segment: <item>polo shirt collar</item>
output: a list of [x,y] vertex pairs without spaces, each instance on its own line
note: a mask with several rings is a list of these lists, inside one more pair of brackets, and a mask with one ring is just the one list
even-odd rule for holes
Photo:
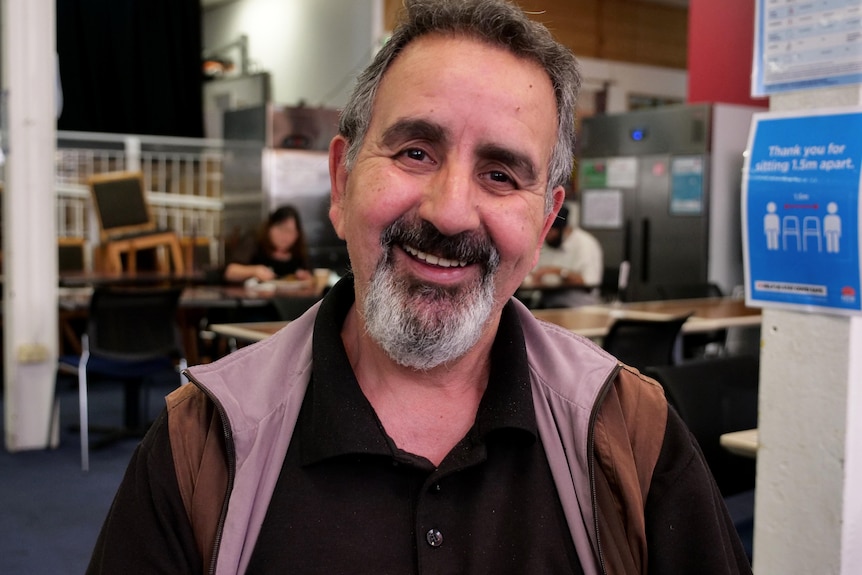
[[[349,275],[337,283],[323,300],[316,319],[312,353],[313,361],[312,378],[297,425],[300,432],[302,465],[310,464],[332,457],[347,455],[376,455],[399,457],[397,451],[385,432],[372,407],[362,392],[350,365],[341,337],[341,327],[354,301],[353,277]],[[526,351],[521,325],[511,303],[507,303],[503,311],[497,335],[491,351],[491,366],[488,386],[480,404],[471,434],[483,439],[502,430],[513,430],[535,441],[537,430],[532,399]]]

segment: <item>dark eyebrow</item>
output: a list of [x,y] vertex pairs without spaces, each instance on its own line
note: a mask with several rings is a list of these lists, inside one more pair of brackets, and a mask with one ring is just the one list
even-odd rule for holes
[[[387,147],[393,148],[404,142],[415,140],[445,144],[449,139],[449,131],[441,125],[426,120],[415,118],[406,118],[397,121],[385,130],[382,136],[382,144]],[[532,183],[537,181],[538,176],[537,167],[527,155],[515,151],[495,144],[483,144],[477,151],[477,157],[486,160],[497,162],[514,170],[525,182]]]
[[414,140],[420,140],[437,143],[445,143],[448,139],[448,132],[441,126],[422,119],[401,119],[385,130],[382,137],[382,143],[388,147],[392,147],[402,142]]
[[487,144],[480,147],[477,153],[478,157],[488,160],[498,162],[513,169],[523,178],[531,183],[537,181],[537,171],[536,167],[529,157],[518,152],[492,144]]

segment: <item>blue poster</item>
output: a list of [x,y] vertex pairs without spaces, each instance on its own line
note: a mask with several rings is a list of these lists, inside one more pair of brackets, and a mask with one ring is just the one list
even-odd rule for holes
[[860,168],[862,161],[862,108],[807,111],[796,113],[770,113],[754,114],[744,172],[742,200],[746,293],[748,305],[810,309],[817,308],[837,313],[860,312],[860,251],[859,220]]
[[702,156],[683,156],[673,158],[671,162],[671,182],[670,205],[669,211],[673,215],[701,215],[703,211],[703,183],[704,161]]

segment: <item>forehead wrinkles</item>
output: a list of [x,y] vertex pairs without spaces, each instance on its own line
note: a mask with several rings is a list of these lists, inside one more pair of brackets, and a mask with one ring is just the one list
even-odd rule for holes
[[383,132],[381,140],[384,145],[388,146],[392,146],[402,142],[413,140],[421,140],[438,143],[446,144],[451,140],[448,130],[441,125],[419,118],[404,118],[398,120]]
[[[498,108],[498,113],[525,126],[530,134],[511,141],[499,140],[495,137],[480,138],[472,151],[476,159],[497,160],[518,170],[525,180],[537,181],[550,159],[550,148],[545,159],[543,150],[521,149],[522,139],[533,140],[539,122],[544,122],[545,108],[557,110],[552,81],[538,63],[470,36],[454,36],[434,33],[417,39],[408,45],[392,62],[381,79],[372,106],[371,125],[380,122],[377,143],[381,145],[397,145],[399,137],[408,142],[412,138],[433,143],[454,144],[460,130],[469,128],[471,118],[460,118],[463,122],[451,125],[436,120],[435,113],[449,114],[451,105],[463,112],[463,105],[482,101],[484,107],[492,106]],[[505,128],[507,123],[481,123],[480,128]],[[501,66],[508,66],[507,80],[503,82],[497,74]],[[556,131],[556,113],[550,114],[552,139]],[[415,112],[427,105],[431,111],[431,116]],[[451,100],[452,96],[463,101],[456,105]],[[402,111],[385,118],[392,109]],[[547,87],[547,94],[540,93]]]

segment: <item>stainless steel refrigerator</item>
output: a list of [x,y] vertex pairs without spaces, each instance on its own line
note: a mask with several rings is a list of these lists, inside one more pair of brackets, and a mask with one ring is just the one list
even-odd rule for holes
[[225,171],[225,179],[243,183],[232,187],[247,191],[224,200],[238,231],[234,236],[256,229],[269,212],[283,204],[293,204],[300,214],[312,266],[330,268],[342,276],[349,267],[346,245],[337,236],[329,219],[330,182],[328,167],[328,145],[337,130],[339,112],[335,109],[285,106],[269,103],[265,105],[225,111],[223,121],[224,137],[232,159]]
[[751,116],[758,108],[721,104],[673,105],[672,106],[585,118],[582,123],[577,169],[580,226],[595,236],[603,247],[606,273],[623,269],[624,298],[633,301],[665,298],[663,289],[715,283],[726,295],[743,283],[740,220],[740,196],[741,172]]

